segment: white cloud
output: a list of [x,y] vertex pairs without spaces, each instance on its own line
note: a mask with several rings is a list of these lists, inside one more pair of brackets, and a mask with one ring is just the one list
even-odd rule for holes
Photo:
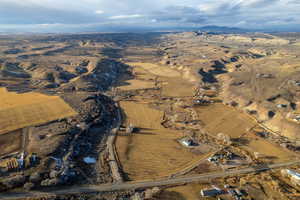
[[[56,24],[54,23],[69,24],[83,24],[106,23],[134,26],[141,26],[148,22],[152,26],[189,26],[214,25],[237,26],[249,28],[255,28],[259,26],[279,24],[280,20],[286,24],[300,23],[300,0],[150,0],[73,0],[0,0],[0,24]],[[274,20],[274,24],[269,22]],[[296,19],[294,20],[286,20],[288,19]]]
[[118,15],[109,17],[109,19],[117,20],[118,19],[128,19],[137,18],[141,18],[145,16],[138,14],[133,14],[131,15]]
[[105,12],[101,10],[97,10],[96,9],[95,14],[103,14]]

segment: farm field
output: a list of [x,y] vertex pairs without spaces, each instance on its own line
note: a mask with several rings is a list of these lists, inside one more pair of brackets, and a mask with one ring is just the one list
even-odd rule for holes
[[171,175],[189,166],[206,155],[196,155],[183,147],[176,141],[183,135],[178,131],[166,129],[160,124],[163,114],[162,112],[149,108],[147,104],[132,102],[121,102],[120,105],[126,115],[126,124],[132,123],[141,131],[130,136],[124,136],[120,135],[117,137],[116,144],[117,152],[124,171],[128,174],[129,179],[134,180],[156,179],[157,178]]
[[[272,34],[257,33],[237,34],[227,34],[200,31],[182,32],[138,34],[117,33],[109,34],[100,33],[27,35],[15,35],[0,36],[0,158],[18,160],[24,156],[27,163],[33,155],[39,161],[22,169],[6,171],[6,162],[0,168],[0,190],[34,193],[40,190],[60,190],[61,185],[67,188],[95,185],[108,185],[108,191],[103,193],[72,195],[60,198],[113,199],[117,198],[134,199],[173,200],[220,199],[228,200],[238,198],[230,194],[207,198],[202,197],[200,193],[202,189],[223,188],[237,188],[243,193],[242,199],[298,199],[300,189],[292,186],[291,179],[282,176],[281,169],[289,169],[299,173],[300,167],[289,163],[299,160],[300,144],[299,138],[300,108],[299,36],[286,35],[282,40]],[[110,191],[132,181],[143,182],[202,175],[215,172],[230,175],[226,177],[214,178],[188,184],[183,178],[179,183],[161,186],[137,188],[133,185],[121,191]],[[242,173],[233,175],[230,171],[245,168],[255,169],[282,162],[285,167],[246,174]],[[14,176],[22,182],[10,188]]]
[[0,156],[1,156],[12,153],[18,151],[21,147],[22,139],[21,134],[22,136],[22,129],[15,131],[0,135]]
[[255,152],[259,153],[262,158],[274,162],[286,162],[288,161],[297,159],[294,153],[283,148],[278,145],[270,143],[270,142],[263,139],[257,136],[250,132],[243,136],[243,138],[247,141],[245,145],[241,146],[241,148],[242,148],[249,152]]
[[122,90],[128,91],[129,90],[134,90],[143,89],[154,88],[155,86],[154,82],[149,81],[137,80],[129,80],[125,82],[125,85],[118,87]]
[[161,92],[163,96],[174,97],[186,97],[193,96],[195,88],[195,84],[192,83],[184,79],[172,78],[160,78],[161,82],[162,80],[162,85]]
[[203,122],[205,130],[209,133],[213,135],[217,136],[218,133],[223,133],[233,138],[237,138],[246,133],[250,129],[256,125],[256,122],[241,111],[239,111],[231,107],[224,105],[220,103],[215,103],[217,104],[213,104],[206,106],[200,106],[195,109],[197,112],[199,119]]
[[[189,184],[187,185],[179,186],[171,188],[166,189],[162,194],[162,197],[167,197],[165,198],[172,200],[170,199],[182,200],[180,199],[189,200],[202,199],[200,193],[201,190],[210,187],[210,185],[202,184]],[[208,199],[210,198],[206,198],[204,199]]]
[[169,77],[180,77],[181,73],[175,70],[171,69],[167,66],[161,66],[156,64],[150,63],[142,63],[136,62],[138,63],[133,62],[129,62],[128,65],[135,67],[140,67],[149,72],[153,74],[158,76]]
[[178,71],[174,69],[172,69],[168,66],[163,66],[150,63],[144,63],[138,62],[140,63],[126,63],[134,68],[132,69],[136,74],[136,79],[127,81],[131,85],[121,87],[119,88],[124,90],[137,89],[151,88],[153,88],[154,80],[155,79],[160,82],[161,90],[161,95],[165,96],[174,97],[179,97],[192,96],[195,88],[195,83],[189,80],[190,77],[185,77]]
[[49,96],[37,93],[30,92],[30,93],[19,94],[11,92],[7,92],[5,89],[1,89],[0,92],[0,134],[2,134],[22,128],[30,126],[34,126],[55,120],[64,118],[76,115],[76,112],[58,96]]

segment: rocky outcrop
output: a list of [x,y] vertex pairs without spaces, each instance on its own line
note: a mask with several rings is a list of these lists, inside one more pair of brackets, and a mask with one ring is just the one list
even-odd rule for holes
[[19,63],[15,63],[7,62],[3,64],[0,67],[0,73],[3,77],[20,78],[29,78],[31,77],[29,73],[27,73],[24,69],[19,66]]
[[[239,94],[235,93],[230,89],[232,81],[234,80],[229,77],[225,75],[221,77],[222,83],[222,90],[220,94],[221,98],[222,98],[224,103],[233,106],[235,106],[249,114],[253,117],[260,123],[268,129],[274,133],[287,137],[291,139],[295,139],[298,137],[297,134],[300,130],[299,124],[290,120],[287,116],[287,110],[292,109],[290,104],[283,104],[287,106],[286,110],[282,110],[281,106],[276,106],[275,102],[272,101],[278,100],[279,102],[280,95],[275,95],[269,98],[264,102],[259,103],[252,100]],[[276,105],[281,105],[280,103]]]
[[103,60],[99,60],[94,69],[89,73],[87,73],[83,75],[77,80],[69,84],[64,88],[67,89],[72,89],[90,91],[104,91],[106,90],[117,81],[119,76],[125,72],[128,68],[128,66],[120,62],[116,61],[112,59],[101,59]]

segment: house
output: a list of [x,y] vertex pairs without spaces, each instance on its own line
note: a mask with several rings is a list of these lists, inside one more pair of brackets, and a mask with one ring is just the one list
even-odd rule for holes
[[300,173],[297,172],[292,170],[286,169],[282,169],[284,170],[281,170],[282,175],[289,177],[290,179],[293,184],[298,185],[300,186]]
[[186,146],[192,146],[192,142],[193,144],[192,140],[188,139],[183,141],[182,140],[182,144]]
[[226,192],[223,190],[217,189],[219,188],[215,188],[213,189],[209,189],[201,190],[200,194],[202,195],[200,196],[207,197],[213,197],[225,194]]
[[82,160],[87,164],[95,164],[96,163],[96,159],[92,157],[86,157]]
[[184,138],[179,141],[183,146],[188,147],[192,147],[197,145],[192,139],[188,138]]

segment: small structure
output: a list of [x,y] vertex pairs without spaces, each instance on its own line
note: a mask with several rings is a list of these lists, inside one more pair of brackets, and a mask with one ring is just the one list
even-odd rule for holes
[[203,98],[202,99],[198,99],[194,100],[193,104],[194,102],[194,106],[201,105],[207,105],[211,103],[213,103],[213,101],[207,100]]
[[24,168],[25,164],[25,159],[24,161],[25,155],[25,154],[26,153],[22,152],[19,159],[17,159],[19,166],[19,168]]
[[276,107],[279,108],[287,108],[289,106],[286,104],[277,104]]
[[130,123],[128,127],[126,127],[126,134],[130,134],[134,132],[134,126],[131,124]]
[[258,73],[257,75],[256,73],[256,78],[274,78],[274,75],[270,74]]
[[82,130],[86,130],[90,127],[85,123],[84,122],[76,124],[76,127]]
[[223,190],[216,188],[212,188],[214,189],[209,189],[201,190],[200,194],[202,195],[200,196],[207,197],[214,197],[225,194],[226,192]]
[[16,170],[22,170],[27,168],[37,163],[37,157],[34,153],[27,155],[23,152],[19,155],[13,156],[11,156],[5,159],[1,159],[0,162],[0,172],[8,172]]
[[219,138],[217,139],[221,141],[226,145],[231,145],[232,144],[230,136],[226,134],[222,133],[218,133],[217,138]]
[[233,198],[237,200],[241,200],[243,195],[240,190],[236,188],[237,189],[229,189],[228,192]]
[[296,185],[299,185],[300,187],[300,173],[297,172],[292,170],[286,169],[282,169],[284,170],[281,170],[282,175],[285,176],[286,176],[290,178],[292,183]]
[[60,158],[56,158],[52,156],[50,158],[54,160],[55,162],[55,167],[58,171],[59,170],[63,167],[63,163],[61,159]]
[[0,167],[2,170],[7,172],[8,171],[15,170],[19,168],[20,167],[19,164],[18,160],[15,158],[10,158],[8,159],[7,159],[0,161]]
[[86,157],[82,160],[87,164],[92,164],[96,163],[96,159],[92,157]]
[[184,138],[178,141],[182,144],[182,145],[186,147],[190,147],[197,146],[197,142],[196,144],[192,139],[188,138]]
[[263,157],[263,155],[262,154],[258,152],[254,152],[254,155],[255,159],[259,159]]
[[299,122],[300,122],[300,115],[296,115],[298,116],[295,116],[294,121]]
[[260,132],[255,132],[256,135],[263,138],[267,138],[270,134],[269,132],[263,131],[258,131]]
[[296,122],[298,122],[299,124],[300,120],[300,113],[288,113],[287,115],[287,119],[288,118],[293,121]]
[[193,140],[188,139],[183,141],[182,140],[182,144],[186,146],[191,146],[193,142],[191,141]]

